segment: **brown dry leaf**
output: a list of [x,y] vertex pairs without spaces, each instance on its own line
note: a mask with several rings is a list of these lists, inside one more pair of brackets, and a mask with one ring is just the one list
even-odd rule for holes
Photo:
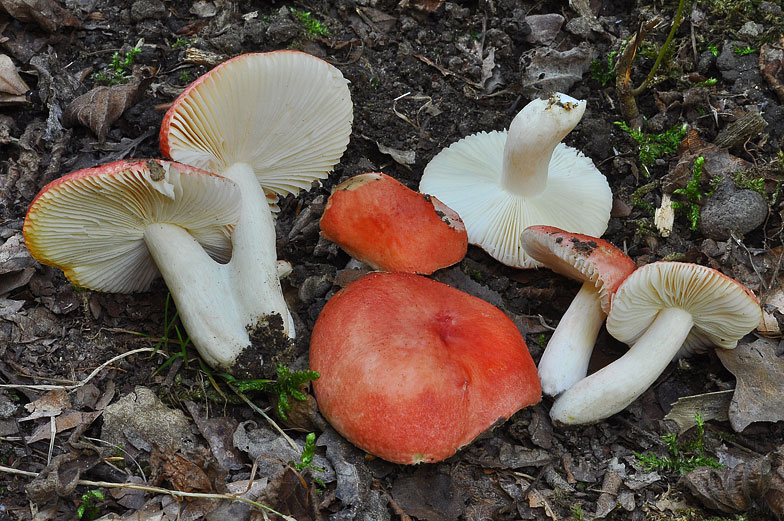
[[18,74],[17,69],[10,57],[4,54],[0,54],[0,106],[26,104],[30,102],[25,95],[30,89]]
[[187,492],[199,492],[208,493],[213,492],[213,487],[208,476],[198,464],[190,461],[181,455],[176,453],[163,453],[157,450],[153,450],[150,457],[150,464],[156,477],[156,482],[163,480],[169,481],[176,490]]
[[233,445],[233,434],[239,424],[236,419],[228,417],[208,418],[203,408],[191,401],[186,401],[185,406],[190,413],[203,437],[208,442],[211,451],[221,468],[227,471],[237,470],[243,467],[243,459],[241,454]]
[[711,469],[707,467],[700,467],[684,475],[681,479],[692,493],[696,497],[708,508],[726,513],[733,513],[742,512],[748,509],[754,501],[762,497],[770,488],[773,475],[771,459],[767,457],[763,457],[740,463],[734,467],[722,469]]
[[65,26],[77,28],[81,27],[81,22],[66,9],[62,7],[53,0],[0,0],[0,8],[4,9],[9,15],[21,22],[35,22],[43,29],[50,33],[54,33],[61,27]]
[[318,508],[319,498],[315,487],[302,476],[289,468],[287,468],[271,479],[268,486],[264,491],[259,501],[271,507],[281,513],[299,521],[319,521],[323,519]]
[[67,127],[80,123],[89,128],[95,133],[101,143],[105,140],[110,125],[119,118],[123,112],[138,102],[153,79],[154,69],[144,68],[135,73],[133,79],[127,84],[97,87],[73,100],[66,109],[62,118],[62,124]]
[[778,42],[773,42],[762,45],[760,52],[759,64],[762,75],[776,93],[780,101],[784,104],[784,35],[782,35]]
[[784,357],[776,354],[777,341],[761,338],[751,343],[738,345],[736,349],[716,351],[722,363],[737,379],[736,389],[729,410],[729,419],[734,430],[740,432],[751,423],[761,421],[775,422],[784,420]]
[[19,419],[19,421],[26,421],[45,417],[58,416],[63,410],[71,405],[68,399],[67,392],[63,389],[55,389],[46,393],[38,399],[25,405],[25,409],[31,413],[30,415]]
[[[79,426],[92,423],[101,413],[100,411],[96,412],[83,412],[73,411],[68,413],[62,414],[55,419],[55,431],[58,433],[75,428]],[[38,427],[26,440],[26,443],[31,444],[38,441],[50,439],[51,433],[51,427],[49,421]]]
[[684,432],[696,425],[696,416],[698,413],[703,421],[715,420],[722,421],[728,420],[728,411],[732,397],[733,390],[720,391],[681,397],[678,399],[664,418],[664,420],[674,422],[677,426],[677,432]]

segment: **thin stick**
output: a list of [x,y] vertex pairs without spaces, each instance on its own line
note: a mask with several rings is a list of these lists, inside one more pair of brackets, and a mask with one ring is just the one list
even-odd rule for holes
[[227,382],[227,384],[231,390],[256,412],[266,419],[266,420],[289,444],[295,451],[300,451],[300,449],[296,444],[278,425],[266,412],[255,404],[242,393]]
[[86,378],[72,385],[58,385],[42,384],[38,385],[18,384],[0,384],[0,388],[18,389],[45,390],[53,390],[62,389],[67,391],[71,391],[79,388],[85,385],[107,366],[120,359],[142,352],[147,352],[154,351],[154,348],[149,347],[145,347],[126,352],[116,356],[105,362],[92,371]]
[[[297,521],[292,517],[288,516],[277,511],[270,507],[249,499],[237,496],[225,494],[199,493],[185,492],[158,487],[128,483],[118,483],[101,481],[79,480],[76,484],[91,487],[116,488],[122,488],[169,495],[175,497],[183,497],[239,501],[269,512],[279,516],[288,521]],[[38,477],[37,473],[7,467],[0,465],[0,472],[12,474],[22,475],[30,477]]]

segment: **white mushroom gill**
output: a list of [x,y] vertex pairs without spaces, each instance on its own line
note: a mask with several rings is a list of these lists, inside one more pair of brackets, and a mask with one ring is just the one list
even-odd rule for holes
[[426,166],[419,188],[420,192],[433,195],[458,213],[465,224],[470,243],[480,246],[502,263],[516,267],[530,268],[540,265],[525,252],[520,242],[520,235],[527,226],[543,224],[598,237],[604,233],[609,219],[612,196],[607,180],[594,166],[591,160],[578,151],[559,142],[578,123],[586,104],[562,94],[556,94],[548,100],[536,100],[528,104],[514,119],[508,131],[479,132],[454,143],[442,151]]

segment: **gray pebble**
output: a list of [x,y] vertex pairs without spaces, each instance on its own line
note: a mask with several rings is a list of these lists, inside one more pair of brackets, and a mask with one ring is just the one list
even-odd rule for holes
[[725,240],[729,238],[731,233],[743,235],[755,229],[765,221],[768,213],[768,206],[764,197],[756,191],[739,188],[731,180],[723,180],[713,195],[707,198],[700,214],[700,221],[702,230],[705,236],[717,240]]

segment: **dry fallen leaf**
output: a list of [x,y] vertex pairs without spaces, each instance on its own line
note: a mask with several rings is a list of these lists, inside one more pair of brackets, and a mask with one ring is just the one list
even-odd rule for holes
[[67,127],[80,123],[89,128],[95,133],[101,143],[105,140],[110,125],[120,117],[123,112],[138,102],[152,81],[153,70],[146,68],[134,74],[133,79],[126,84],[116,85],[109,87],[103,86],[97,87],[74,99],[65,110],[62,119],[62,124]]
[[38,399],[25,405],[25,408],[31,413],[30,415],[19,419],[19,421],[27,421],[39,418],[46,417],[58,416],[63,410],[71,405],[68,399],[66,391],[62,389],[56,389],[48,392]]
[[736,388],[729,410],[730,423],[735,431],[740,432],[751,423],[762,421],[775,422],[784,420],[784,357],[776,354],[778,342],[762,338],[751,343],[739,345],[735,350],[717,350],[717,354],[725,367],[734,374],[737,380]]
[[728,420],[728,411],[732,397],[733,390],[726,390],[682,397],[678,399],[664,418],[664,420],[674,422],[677,426],[677,432],[684,432],[697,425],[696,416],[698,413],[703,421],[715,420],[722,421]]
[[54,33],[61,27],[65,26],[78,28],[81,27],[81,22],[66,9],[62,7],[53,0],[0,0],[0,7],[6,11],[9,15],[21,22],[34,22],[49,33]]
[[773,471],[770,457],[760,457],[737,465],[731,468],[713,469],[706,467],[700,467],[686,474],[681,478],[692,493],[696,497],[708,508],[726,513],[735,513],[747,510],[755,500],[762,498],[770,489],[773,476]]
[[25,95],[30,89],[18,74],[17,69],[10,57],[4,54],[0,54],[0,106],[11,105],[26,104],[30,102]]
[[[86,412],[72,411],[58,416],[55,421],[55,432],[58,433],[78,427],[78,426],[92,423],[101,413],[100,411],[92,412]],[[38,441],[50,439],[52,427],[48,422],[39,426],[26,440],[27,445]]]

